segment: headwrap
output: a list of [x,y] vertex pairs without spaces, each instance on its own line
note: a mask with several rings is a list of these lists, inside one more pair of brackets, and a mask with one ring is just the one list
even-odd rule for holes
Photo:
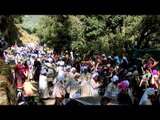
[[47,73],[46,69],[42,69],[44,70],[41,70],[41,74],[46,74]]
[[105,54],[103,54],[101,55],[105,57]]
[[142,97],[139,103],[139,105],[143,105],[144,102],[148,100],[148,96],[151,95],[155,94],[155,89],[153,88],[147,88]]
[[112,79],[111,77],[111,81],[114,82],[118,81],[119,80],[118,76],[114,75]]
[[85,70],[87,70],[87,67],[85,66],[82,68]]
[[99,75],[96,71],[92,76],[93,79],[95,76],[99,76]]
[[68,65],[67,64],[66,69],[70,69],[72,67]]
[[131,76],[132,74],[132,72],[129,72],[125,75],[127,76]]
[[74,67],[72,67],[71,69],[71,73],[72,72],[77,69]]
[[63,66],[64,65],[64,61],[61,61],[60,64],[60,66]]
[[96,59],[99,59],[101,57],[98,55],[96,55]]
[[129,87],[129,81],[127,80],[123,81],[118,84],[118,86],[120,89],[125,89]]
[[152,74],[153,76],[157,75],[158,77],[159,73],[157,70],[153,70]]
[[147,68],[151,68],[151,61],[149,60],[146,64],[146,66]]
[[60,65],[60,61],[59,61],[55,64]]
[[109,64],[105,65],[109,68],[111,65],[112,64]]
[[128,61],[126,57],[124,55],[122,59],[126,61],[128,64]]
[[108,59],[112,59],[112,56],[108,56]]

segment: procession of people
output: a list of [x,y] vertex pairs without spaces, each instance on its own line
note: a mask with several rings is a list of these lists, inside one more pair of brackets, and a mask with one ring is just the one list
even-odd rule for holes
[[[26,101],[30,101],[29,104],[34,105],[36,104],[34,97],[34,93],[39,93],[41,100],[50,99],[56,100],[54,105],[66,105],[69,100],[84,97],[90,97],[103,96],[102,102],[101,100],[101,105],[158,105],[159,103],[160,72],[158,66],[159,61],[156,61],[151,55],[148,59],[145,55],[138,58],[131,62],[126,52],[112,54],[108,53],[98,54],[93,54],[89,56],[81,57],[75,52],[71,51],[58,52],[46,50],[44,46],[36,45],[31,47],[27,46],[19,47],[15,45],[1,52],[1,56],[2,60],[8,64],[15,64],[14,75],[13,73],[15,83],[17,88],[17,105],[22,105],[26,103]],[[117,100],[116,104],[111,103],[112,99]],[[33,84],[37,84],[38,87],[33,86]]]

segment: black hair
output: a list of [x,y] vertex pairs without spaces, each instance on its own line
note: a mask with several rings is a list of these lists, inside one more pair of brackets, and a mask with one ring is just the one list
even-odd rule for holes
[[110,101],[111,103],[111,98],[107,97],[103,97],[100,102],[101,105],[107,105]]
[[117,99],[120,104],[125,105],[131,105],[132,103],[131,97],[127,94],[125,93],[120,93],[119,92],[118,97]]

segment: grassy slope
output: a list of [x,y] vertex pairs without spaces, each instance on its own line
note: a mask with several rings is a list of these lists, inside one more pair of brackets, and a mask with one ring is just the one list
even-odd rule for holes
[[36,35],[28,33],[25,29],[21,28],[20,29],[20,35],[21,33],[20,39],[24,44],[27,43],[31,42],[38,43],[39,43],[39,39]]
[[22,25],[18,26],[20,34],[20,39],[24,44],[27,43],[31,42],[38,43],[39,43],[39,39],[36,35],[31,32],[33,29],[33,28],[37,28],[39,21],[42,16],[43,15],[25,15],[23,19],[23,21]]

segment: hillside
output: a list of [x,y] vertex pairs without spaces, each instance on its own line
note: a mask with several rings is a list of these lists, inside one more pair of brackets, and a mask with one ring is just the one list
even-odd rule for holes
[[23,44],[25,44],[31,42],[35,43],[39,43],[39,39],[33,32],[33,31],[38,25],[39,21],[42,16],[43,15],[25,15],[23,19],[23,23],[20,25],[18,24],[17,26],[19,30],[19,37]]
[[20,36],[19,34],[20,40],[23,41],[21,42],[25,44],[31,42],[35,43],[39,43],[39,39],[35,34],[29,33],[26,29],[22,28],[20,28],[19,32]]

